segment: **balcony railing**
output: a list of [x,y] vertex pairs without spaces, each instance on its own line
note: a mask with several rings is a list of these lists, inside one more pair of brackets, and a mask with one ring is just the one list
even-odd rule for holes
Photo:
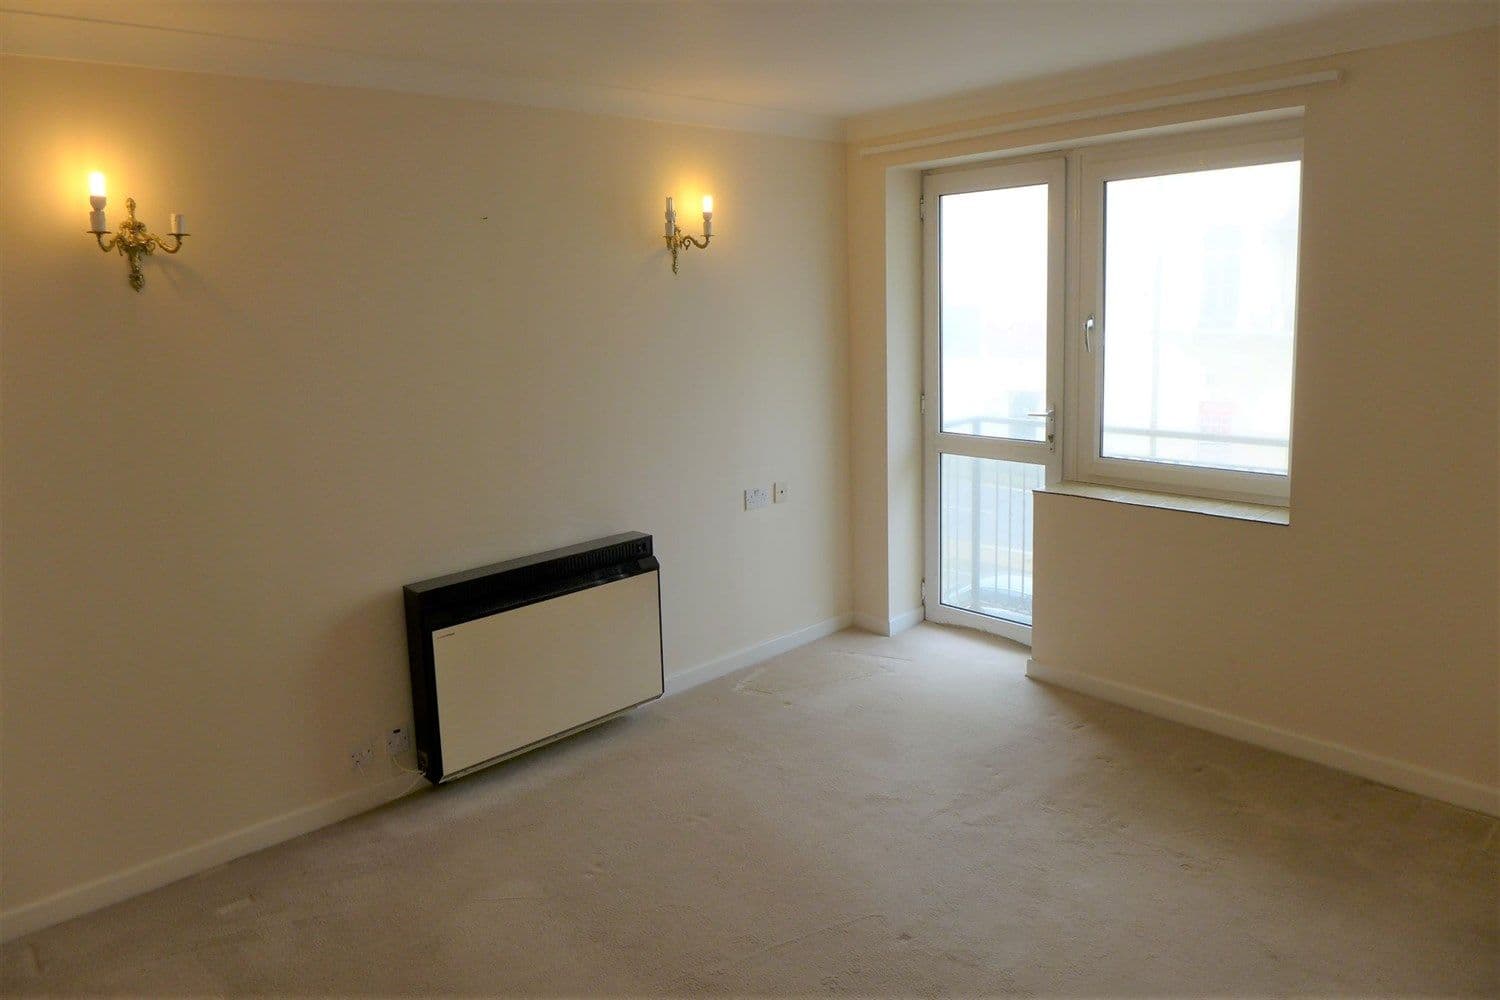
[[1031,619],[1032,570],[1032,514],[1031,491],[1043,485],[1043,466],[1026,463],[991,460],[950,454],[943,456],[941,510],[941,600],[946,605],[1028,624]]
[[[1044,485],[1044,467],[1036,464],[969,457],[945,453],[941,471],[941,601],[946,605],[1029,624],[1032,610],[1032,572],[1033,556],[1032,491]],[[983,415],[944,425],[944,432],[1036,442],[1045,438],[1045,417]],[[1156,439],[1216,444],[1287,448],[1287,440],[1275,437],[1161,430],[1107,425],[1104,432],[1151,439],[1151,456],[1158,455]],[[1020,436],[1029,429],[1034,435]]]

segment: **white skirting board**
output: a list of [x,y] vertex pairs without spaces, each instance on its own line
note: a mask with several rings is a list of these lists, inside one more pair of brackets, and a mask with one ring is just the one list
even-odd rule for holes
[[[424,780],[403,774],[252,825],[0,913],[0,941],[9,940],[132,897],[381,806],[430,785]],[[845,613],[665,678],[667,697],[847,628],[854,617]]]
[[692,668],[667,675],[665,682],[665,696],[669,697],[718,678],[763,661],[847,628],[854,620],[853,615],[843,614],[826,619],[795,631],[740,650]]
[[1397,760],[1376,755],[1163,695],[1134,686],[1028,660],[1026,676],[1140,711],[1328,766],[1380,783],[1500,817],[1500,788],[1495,788]]
[[378,807],[428,785],[426,781],[409,774],[403,774],[278,816],[99,878],[0,914],[0,940],[8,940],[107,906]]
[[895,636],[922,622],[925,617],[924,609],[920,606],[884,620],[874,616],[862,614],[853,616],[853,623],[859,628],[878,635]]

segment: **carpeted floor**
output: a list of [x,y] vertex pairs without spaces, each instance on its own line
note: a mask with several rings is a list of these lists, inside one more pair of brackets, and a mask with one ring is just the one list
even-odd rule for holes
[[9,944],[0,953],[6,994],[663,994],[1057,995],[1490,994],[1500,992],[1499,821],[1026,680],[1019,646],[927,624],[892,640],[849,631],[642,710],[557,746]]

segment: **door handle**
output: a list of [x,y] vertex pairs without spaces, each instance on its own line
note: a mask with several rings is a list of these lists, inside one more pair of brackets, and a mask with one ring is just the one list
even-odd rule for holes
[[1050,444],[1054,443],[1055,435],[1055,407],[1048,407],[1045,411],[1029,413],[1025,415],[1035,417],[1040,416],[1046,418],[1046,441]]
[[1091,335],[1095,328],[1095,315],[1091,312],[1084,321],[1083,326],[1083,335],[1085,352],[1092,353],[1093,349],[1091,341]]

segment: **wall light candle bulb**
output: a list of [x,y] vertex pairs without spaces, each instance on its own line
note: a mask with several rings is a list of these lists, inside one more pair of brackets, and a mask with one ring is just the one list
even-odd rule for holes
[[102,172],[94,171],[89,174],[89,185],[90,203],[95,211],[102,211],[106,204],[106,181],[105,176]]

